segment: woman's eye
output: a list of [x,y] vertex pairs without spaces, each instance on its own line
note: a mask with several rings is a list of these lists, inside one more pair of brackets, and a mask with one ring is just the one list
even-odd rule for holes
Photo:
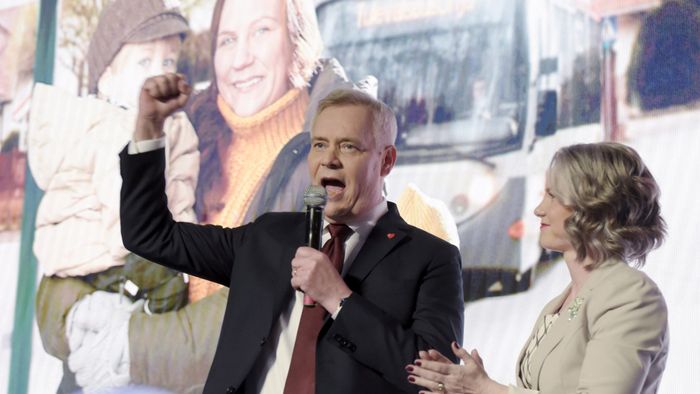
[[138,63],[138,65],[142,67],[147,68],[149,67],[151,63],[151,59],[149,58],[142,58]]
[[261,36],[265,34],[270,31],[270,28],[266,27],[261,27],[255,30],[253,35],[256,37]]
[[219,47],[227,46],[235,42],[235,40],[233,37],[229,36],[223,36],[219,41]]

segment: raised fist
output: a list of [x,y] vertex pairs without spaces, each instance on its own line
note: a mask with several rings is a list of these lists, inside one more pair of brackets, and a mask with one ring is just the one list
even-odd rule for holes
[[184,106],[191,92],[191,88],[182,74],[169,73],[148,78],[144,83],[139,95],[139,109],[134,136],[134,141],[159,138],[163,136],[163,125],[166,118],[174,112]]

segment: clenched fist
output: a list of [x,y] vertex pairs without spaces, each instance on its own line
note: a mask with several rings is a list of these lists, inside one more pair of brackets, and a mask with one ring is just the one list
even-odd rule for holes
[[139,108],[134,135],[134,141],[138,141],[159,138],[163,136],[163,127],[165,119],[174,112],[184,106],[191,92],[191,88],[182,74],[169,73],[161,75],[148,78],[144,83],[139,96]]

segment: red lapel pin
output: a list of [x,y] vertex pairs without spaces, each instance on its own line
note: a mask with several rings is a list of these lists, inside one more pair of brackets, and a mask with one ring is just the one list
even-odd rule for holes
[[392,239],[394,238],[396,234],[394,233],[387,233],[387,237],[388,239]]

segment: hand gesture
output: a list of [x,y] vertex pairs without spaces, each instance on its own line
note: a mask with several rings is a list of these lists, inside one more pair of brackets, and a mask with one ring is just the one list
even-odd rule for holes
[[423,351],[419,352],[420,359],[413,364],[405,367],[409,374],[408,380],[413,384],[429,389],[420,393],[443,394],[447,393],[456,394],[507,394],[507,387],[496,382],[489,378],[484,368],[482,359],[476,350],[472,350],[471,354],[454,342],[451,345],[453,353],[461,359],[463,365],[454,364],[446,357],[436,350]]
[[149,78],[145,81],[140,93],[139,100],[139,109],[134,136],[134,141],[159,138],[163,136],[163,125],[166,118],[185,105],[191,91],[191,87],[187,83],[184,76],[181,74],[170,73]]

